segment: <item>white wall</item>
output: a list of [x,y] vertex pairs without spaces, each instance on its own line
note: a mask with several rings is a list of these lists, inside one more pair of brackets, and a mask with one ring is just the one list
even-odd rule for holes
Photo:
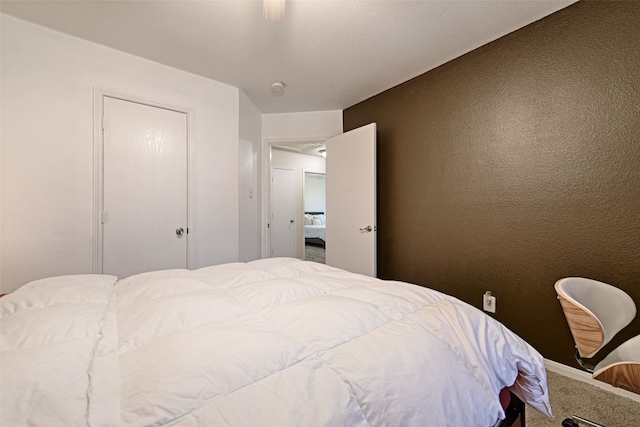
[[[263,143],[262,150],[263,154],[262,169],[262,257],[269,257],[270,240],[269,229],[266,225],[269,221],[270,209],[270,175],[271,165],[269,155],[271,143],[284,142],[297,142],[316,140],[323,140],[342,133],[343,126],[341,110],[293,113],[266,114],[262,115],[262,135]],[[303,246],[297,253],[300,257]]]
[[316,139],[323,139],[343,133],[342,110],[333,110],[331,111],[268,114],[263,114],[262,132],[264,141],[298,141]]
[[238,239],[239,113],[240,94],[238,89],[53,31],[6,16],[1,16],[1,164],[1,196],[0,289],[6,293],[31,280],[54,275],[92,272],[93,168],[93,86],[158,103],[193,110],[195,119],[195,223],[192,228],[195,245],[195,267],[237,260],[239,255]]
[[261,237],[260,222],[260,202],[261,198],[260,179],[260,163],[262,142],[261,137],[262,114],[255,106],[242,90],[240,96],[240,141],[239,164],[239,261],[250,261],[260,258],[260,241]]
[[325,175],[318,175],[311,173],[305,175],[304,188],[304,212],[326,212],[326,179]]
[[273,149],[271,153],[271,163],[272,167],[279,167],[294,170],[295,178],[296,219],[296,258],[304,259],[304,223],[303,219],[304,213],[304,173],[308,172],[325,173],[325,158],[321,157],[307,155],[281,150]]

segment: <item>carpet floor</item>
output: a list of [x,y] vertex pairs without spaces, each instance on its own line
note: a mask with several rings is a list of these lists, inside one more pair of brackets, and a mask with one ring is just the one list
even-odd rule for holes
[[618,395],[581,381],[547,370],[550,401],[555,419],[550,419],[528,406],[525,411],[526,427],[561,427],[564,419],[576,415],[607,427],[615,427],[640,426],[640,402]]
[[325,249],[319,246],[313,245],[305,245],[305,260],[317,262],[325,264]]

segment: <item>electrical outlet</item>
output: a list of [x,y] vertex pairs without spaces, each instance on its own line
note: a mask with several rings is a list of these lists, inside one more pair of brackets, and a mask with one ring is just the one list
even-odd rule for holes
[[490,291],[487,291],[483,296],[483,310],[491,313],[495,313],[496,311],[496,297],[492,295]]

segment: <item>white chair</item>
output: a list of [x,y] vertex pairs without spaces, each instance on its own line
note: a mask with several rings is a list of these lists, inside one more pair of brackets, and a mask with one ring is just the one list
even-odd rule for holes
[[[576,277],[567,277],[556,282],[555,289],[574,340],[576,351],[576,359],[582,367],[591,373],[593,378],[632,392],[640,394],[640,335],[632,338],[619,346],[593,367],[587,364],[584,359],[589,359],[595,356],[616,334],[630,323],[636,315],[636,305],[629,295],[614,286],[591,279]],[[588,425],[599,425],[574,416],[574,421],[583,422]],[[565,422],[572,421],[568,419],[563,422],[563,426],[573,425]]]

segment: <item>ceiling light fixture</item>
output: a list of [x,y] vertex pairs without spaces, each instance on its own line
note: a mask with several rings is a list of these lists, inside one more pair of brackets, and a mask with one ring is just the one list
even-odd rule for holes
[[326,149],[320,149],[319,152],[322,156],[326,158]]
[[284,14],[285,6],[285,0],[263,0],[263,7],[264,19],[268,21],[279,21]]

